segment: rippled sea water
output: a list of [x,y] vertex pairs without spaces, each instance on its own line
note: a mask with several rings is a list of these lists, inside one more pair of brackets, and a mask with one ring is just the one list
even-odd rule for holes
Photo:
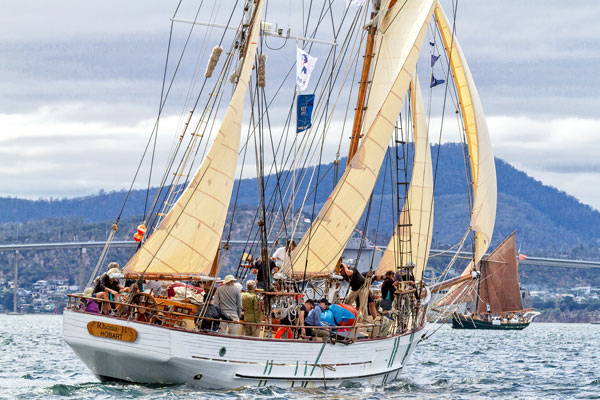
[[[106,384],[98,382],[62,340],[62,317],[33,315],[18,316],[0,315],[0,399],[57,399],[67,397],[73,399],[177,399],[217,399],[228,398],[251,399],[400,399],[404,398],[417,399],[444,398],[461,399],[541,399],[600,398],[600,325],[580,324],[533,324],[522,332],[452,330],[449,325],[444,325],[430,338],[420,344],[398,381],[383,387],[351,386],[341,388],[311,389],[245,388],[229,391],[201,391],[185,386],[149,386],[129,384]],[[429,325],[430,330],[436,329],[440,325]]]

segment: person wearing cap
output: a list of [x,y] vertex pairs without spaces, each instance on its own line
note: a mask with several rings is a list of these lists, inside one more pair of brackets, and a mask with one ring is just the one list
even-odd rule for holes
[[[256,287],[256,282],[252,280],[246,281],[246,292],[242,294],[242,305],[244,318],[244,322],[257,323],[262,323],[262,314],[260,310],[260,304],[258,296],[255,291]],[[245,336],[259,337],[260,326],[256,325],[244,325],[243,327]]]
[[[110,277],[120,273],[119,268],[112,268],[96,279],[94,288],[92,294],[92,296],[100,300],[107,300],[102,302],[102,314],[109,314],[111,306],[108,301],[112,295],[114,301],[121,292],[129,290],[122,287],[118,279]],[[116,264],[115,262],[110,264]]]
[[311,329],[312,337],[329,337],[329,331],[324,329],[319,329],[319,327],[328,326],[321,321],[321,316],[322,312],[328,309],[330,304],[326,298],[322,298],[319,302],[319,305],[310,311],[304,322],[306,326],[311,326],[316,327]]
[[237,321],[238,323],[242,315],[242,303],[241,292],[234,285],[236,281],[235,277],[232,275],[227,275],[224,279],[223,284],[217,288],[214,298],[214,304],[218,307],[234,321],[234,323],[221,323],[219,331],[222,334],[226,334],[237,335],[239,331]]

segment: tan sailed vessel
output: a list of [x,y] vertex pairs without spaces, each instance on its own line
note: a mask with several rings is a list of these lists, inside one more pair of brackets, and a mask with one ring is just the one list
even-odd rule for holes
[[466,304],[466,312],[455,312],[452,316],[452,328],[457,329],[483,329],[506,330],[521,330],[527,327],[539,313],[530,308],[523,308],[523,301],[518,276],[518,258],[516,252],[516,232],[512,232],[494,251],[475,267],[470,263],[462,274],[467,275],[477,271],[477,279],[471,280],[455,286],[440,301],[435,304],[436,307],[443,307],[462,303]]
[[[340,11],[341,21],[334,23],[335,39],[332,43],[315,37],[324,20],[318,19],[314,33],[295,36],[262,18],[271,15],[264,0],[247,0],[231,14],[239,16],[239,24],[233,27],[195,20],[183,22],[222,30],[223,35],[211,54],[198,98],[206,101],[206,107],[195,106],[177,133],[177,150],[170,155],[170,165],[151,209],[157,211],[144,219],[136,236],[141,242],[120,273],[101,275],[106,279],[136,280],[138,287],[115,299],[88,296],[95,278],[104,267],[119,224],[118,218],[88,284],[88,292],[69,295],[69,305],[64,314],[64,340],[97,377],[145,383],[181,383],[210,388],[275,385],[280,387],[337,385],[348,381],[383,384],[397,378],[423,336],[431,290],[423,278],[432,238],[434,178],[426,112],[416,71],[419,57],[424,47],[442,52],[452,90],[457,94],[455,105],[464,122],[472,200],[470,225],[465,236],[474,235],[474,261],[476,265],[488,249],[493,231],[496,205],[496,182],[493,156],[482,107],[469,70],[449,20],[436,0],[378,0]],[[260,296],[263,306],[260,322],[233,321],[228,334],[205,328],[224,321],[206,315],[232,253],[230,239],[238,195],[234,184],[241,157],[254,144],[259,192],[256,223],[249,229],[247,246],[234,263],[234,277],[243,282],[251,275],[250,256],[268,260],[273,240],[284,240],[303,235],[297,246],[284,260],[278,273],[267,269],[268,282]],[[295,38],[298,47],[326,46],[335,57],[327,57],[311,82],[316,94],[312,128],[295,136],[282,155],[275,152],[274,161],[293,160],[277,169],[276,202],[267,191],[268,150],[269,110],[280,97],[267,98],[271,72],[280,67],[266,64],[267,39],[285,41]],[[371,261],[362,287],[344,295],[339,263],[348,240],[371,207],[371,198],[386,157],[396,156],[394,190],[391,204],[393,233],[381,262]],[[347,164],[323,205],[312,216],[304,205],[322,180],[316,168],[301,168],[321,159],[323,146],[327,133],[351,136]],[[352,322],[317,327],[326,335],[304,335],[304,329],[318,329],[299,323],[302,302],[323,297],[335,305],[353,306],[357,297],[361,302]],[[374,277],[391,270],[397,275],[392,310],[369,313],[369,287]],[[153,282],[204,282],[204,296],[188,295],[188,285],[174,297],[142,289]],[[337,112],[356,107],[350,135],[331,127]],[[352,71],[360,71],[360,81],[351,105],[342,93],[354,80]],[[240,327],[258,327],[258,336],[240,335]],[[195,173],[187,178],[197,154],[204,156]],[[108,315],[90,310],[93,304],[112,309]],[[310,222],[302,234],[299,228],[307,218]],[[402,179],[401,169],[407,176],[410,167],[410,183]],[[226,103],[223,115],[212,111]],[[434,290],[456,282],[438,284]],[[228,221],[229,210],[234,209],[234,216]],[[332,165],[339,167],[338,155]]]

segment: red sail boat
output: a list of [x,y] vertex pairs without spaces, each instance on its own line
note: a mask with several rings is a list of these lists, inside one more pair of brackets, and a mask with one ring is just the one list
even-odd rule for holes
[[[518,276],[518,259],[516,253],[516,232],[513,232],[486,258],[474,269],[479,272],[479,279],[469,281],[453,287],[443,299],[436,304],[440,306],[447,306],[458,303],[466,303],[466,313],[452,313],[452,328],[457,329],[498,329],[521,330],[527,327],[538,313],[530,309],[523,308],[522,299]],[[473,268],[471,262],[465,272]]]

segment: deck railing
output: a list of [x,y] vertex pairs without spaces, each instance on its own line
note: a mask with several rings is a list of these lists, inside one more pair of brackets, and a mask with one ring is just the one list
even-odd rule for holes
[[[235,332],[228,335],[241,335],[245,326],[258,327],[263,334],[263,338],[289,340],[287,332],[279,338],[274,337],[274,330],[282,329],[291,329],[292,339],[303,340],[317,339],[317,335],[301,337],[300,331],[309,329],[318,331],[319,336],[328,340],[335,341],[338,336],[343,340],[350,342],[362,339],[384,337],[396,334],[392,321],[373,323],[359,323],[349,326],[323,326],[289,325],[276,324],[265,322],[256,323],[243,321],[232,321],[210,318],[198,315],[198,311],[202,309],[202,305],[193,304],[186,301],[175,301],[164,298],[157,298],[157,304],[149,306],[129,303],[125,301],[101,299],[84,296],[80,294],[68,294],[68,300],[67,309],[82,312],[91,313],[85,309],[89,301],[95,301],[98,305],[99,311],[98,315],[124,320],[132,320],[137,322],[162,326],[195,332],[209,332],[218,333],[215,327],[221,324],[230,324],[236,326]],[[102,304],[109,304],[111,309],[110,315],[102,314]]]

